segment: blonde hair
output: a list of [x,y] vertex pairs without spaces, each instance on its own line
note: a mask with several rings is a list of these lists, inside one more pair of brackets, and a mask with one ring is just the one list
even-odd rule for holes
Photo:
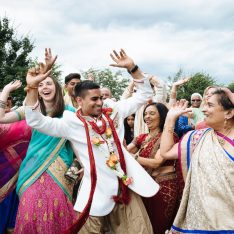
[[200,108],[203,108],[205,104],[206,100],[205,98],[207,97],[205,97],[209,89],[214,88],[215,89],[219,87],[217,86],[209,86],[204,90],[203,94],[202,103],[201,102]]

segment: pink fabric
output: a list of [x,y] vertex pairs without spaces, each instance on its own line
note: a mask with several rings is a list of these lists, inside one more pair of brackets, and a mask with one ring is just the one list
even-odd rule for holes
[[[31,136],[31,128],[27,125],[25,120],[9,124],[0,124],[0,182],[0,188],[5,187],[5,188],[0,195],[0,203],[15,187],[17,178],[17,174],[21,164],[26,155],[26,154]],[[11,180],[11,185],[5,186]]]
[[63,191],[53,180],[47,172],[44,172],[38,179],[38,180],[29,187],[23,194],[20,201],[16,222],[15,233],[32,234],[36,233],[51,234],[56,234],[61,233],[71,226],[77,219],[78,215],[73,209],[73,206]]
[[197,123],[195,127],[196,130],[207,128],[209,127],[207,126],[205,121],[201,121]]
[[31,136],[31,128],[27,125],[25,120],[22,120],[17,122],[9,124],[0,124],[0,137],[1,135],[0,148],[2,149],[6,147],[13,142],[16,142],[22,139],[30,140]]

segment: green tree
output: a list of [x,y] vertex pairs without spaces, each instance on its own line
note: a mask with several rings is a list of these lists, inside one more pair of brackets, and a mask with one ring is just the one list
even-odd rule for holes
[[[21,80],[24,88],[26,82],[25,79],[26,73],[29,66],[32,61],[28,54],[34,49],[33,44],[27,36],[23,36],[19,38],[16,37],[17,35],[16,29],[10,25],[10,20],[6,17],[0,19],[0,90],[8,83],[15,79]],[[18,104],[24,100],[25,94],[22,87],[14,92],[13,96],[15,101],[16,99]]]
[[84,72],[82,72],[82,75],[87,79],[89,74],[92,74],[96,83],[97,83],[102,87],[107,87],[111,90],[112,94],[112,97],[116,98],[118,101],[124,90],[128,85],[129,81],[129,79],[122,76],[122,72],[121,71],[113,72],[109,69],[100,70],[96,70],[92,68],[91,68]]
[[193,75],[192,76],[191,80],[180,88],[178,89],[177,96],[178,99],[183,99],[190,100],[190,97],[192,93],[200,93],[202,96],[206,87],[214,85],[216,85],[216,81],[208,74],[201,73],[197,73]]
[[227,87],[232,90],[234,90],[234,82],[230,83]]
[[[208,74],[203,74],[205,73],[198,72],[193,75],[189,75],[192,77],[190,81],[189,82],[185,84],[177,90],[177,99],[185,99],[190,101],[190,97],[192,93],[200,93],[202,96],[206,87],[214,85],[217,85],[215,80]],[[184,77],[182,69],[180,69],[176,74],[174,77],[169,77],[168,79],[169,93],[171,88],[173,82],[174,82]]]

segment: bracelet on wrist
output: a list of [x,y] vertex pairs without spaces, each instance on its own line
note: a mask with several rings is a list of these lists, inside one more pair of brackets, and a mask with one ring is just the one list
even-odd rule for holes
[[26,92],[31,89],[38,89],[38,86],[35,86],[27,85],[24,89]]
[[169,132],[170,133],[174,133],[174,130],[175,128],[171,126],[164,126],[163,130]]
[[137,71],[139,67],[137,66],[139,65],[135,65],[134,67],[128,70],[127,70],[129,74],[131,74]]

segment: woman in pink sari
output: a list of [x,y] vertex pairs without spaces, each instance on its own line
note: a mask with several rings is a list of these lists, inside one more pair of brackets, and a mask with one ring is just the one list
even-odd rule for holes
[[[14,123],[4,124],[0,124],[0,139],[1,137],[0,146],[0,233],[6,232],[9,233],[12,231],[15,225],[16,214],[18,207],[18,196],[16,195],[15,188],[18,176],[19,168],[24,158],[25,158],[28,146],[31,136],[31,128],[27,125],[25,120],[21,120],[21,109],[16,109],[18,110],[13,111],[18,117],[18,122]],[[21,84],[18,80],[14,82],[12,82],[5,86],[0,96],[0,110],[1,114],[11,112],[11,104],[9,104],[12,99],[9,99],[9,94],[13,91],[21,86]],[[4,122],[4,118],[1,118],[0,122]]]

